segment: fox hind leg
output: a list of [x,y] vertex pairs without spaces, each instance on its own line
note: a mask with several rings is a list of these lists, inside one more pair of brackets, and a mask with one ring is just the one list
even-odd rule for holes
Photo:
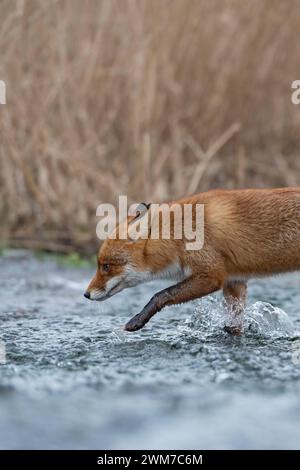
[[247,296],[247,283],[244,281],[227,281],[223,287],[224,303],[225,308],[229,316],[224,329],[229,333],[238,336],[243,333],[243,327],[244,311],[246,306]]

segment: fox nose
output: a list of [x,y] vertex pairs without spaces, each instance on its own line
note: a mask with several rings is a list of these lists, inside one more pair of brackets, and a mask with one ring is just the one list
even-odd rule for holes
[[90,299],[90,293],[91,292],[87,291],[84,293],[84,297],[87,297],[85,298]]

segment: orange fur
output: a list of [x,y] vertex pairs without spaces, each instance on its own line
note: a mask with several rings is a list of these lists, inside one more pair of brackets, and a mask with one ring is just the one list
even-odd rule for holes
[[[88,287],[88,292],[105,290],[108,281],[116,277],[121,279],[128,267],[135,272],[136,278],[141,272],[141,282],[164,272],[168,272],[168,267],[176,265],[180,273],[189,272],[189,276],[183,277],[182,281],[156,296],[145,309],[127,324],[127,329],[133,331],[140,328],[158,311],[166,305],[184,302],[210,293],[223,287],[226,303],[233,305],[238,300],[245,300],[246,282],[248,278],[275,274],[291,271],[300,270],[300,188],[282,188],[284,189],[240,190],[214,190],[192,196],[175,202],[181,204],[204,204],[204,247],[198,251],[186,251],[185,240],[175,240],[171,231],[171,240],[154,240],[150,239],[133,241],[107,238],[100,249],[98,259],[99,268],[96,275]],[[110,265],[109,272],[104,273],[101,267],[106,263]],[[132,286],[125,279],[118,289]]]

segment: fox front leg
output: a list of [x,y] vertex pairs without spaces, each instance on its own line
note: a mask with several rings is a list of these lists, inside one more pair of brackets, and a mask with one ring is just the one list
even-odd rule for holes
[[136,331],[144,327],[145,325],[151,318],[154,315],[165,307],[170,305],[174,305],[186,302],[212,293],[221,288],[223,280],[214,278],[198,276],[192,276],[187,279],[163,290],[155,294],[139,314],[136,315],[126,324],[124,329],[131,332]]

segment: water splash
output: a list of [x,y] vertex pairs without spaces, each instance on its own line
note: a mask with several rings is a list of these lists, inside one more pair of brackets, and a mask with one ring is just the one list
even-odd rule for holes
[[245,315],[246,329],[249,333],[262,336],[283,337],[289,337],[297,335],[297,332],[293,323],[285,311],[266,302],[257,301],[246,309]]
[[184,324],[178,326],[178,331],[183,334],[193,334],[204,340],[210,336],[218,335],[222,332],[225,325],[225,312],[221,302],[215,296],[207,296],[199,301],[192,315],[185,320]]
[[[246,336],[254,336],[278,338],[283,337],[295,337],[299,335],[293,323],[285,311],[266,302],[258,301],[246,307],[244,319],[244,327]],[[228,325],[229,316],[222,302],[217,297],[209,296],[200,300],[193,313],[190,317],[186,319],[184,324],[178,327],[179,332],[184,333],[193,333],[205,339],[209,337],[222,334],[226,323]]]

